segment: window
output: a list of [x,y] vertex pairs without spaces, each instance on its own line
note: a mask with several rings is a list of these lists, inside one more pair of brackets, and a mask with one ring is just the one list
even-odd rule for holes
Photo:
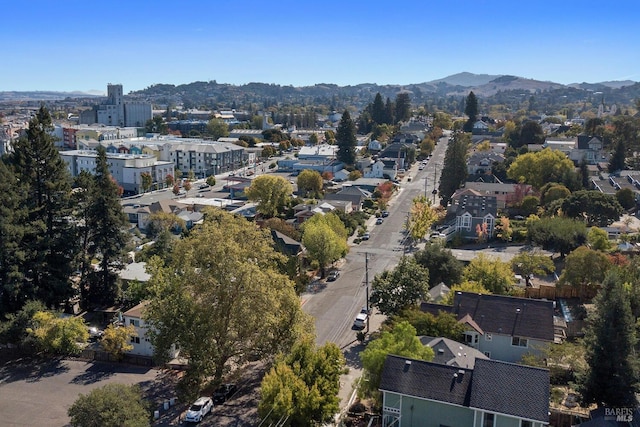
[[491,341],[492,339],[492,334],[487,332],[486,334],[485,332],[485,341]]
[[132,336],[130,342],[132,343],[139,344],[140,342],[140,338],[138,337]]
[[461,227],[463,228],[470,229],[471,227],[471,216],[467,214],[463,214],[461,218]]
[[512,344],[513,346],[526,347],[528,346],[528,340],[523,338],[517,337],[513,337],[512,340]]
[[491,358],[491,353],[489,351],[485,351],[484,354],[486,357]]
[[520,427],[533,427],[533,422],[531,421],[525,420],[521,420],[521,422]]
[[482,427],[494,427],[495,421],[495,414],[491,413],[483,413],[483,422]]

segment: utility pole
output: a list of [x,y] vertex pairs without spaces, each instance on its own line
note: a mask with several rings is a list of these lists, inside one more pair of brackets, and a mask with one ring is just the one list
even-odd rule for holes
[[428,179],[426,175],[425,178],[425,182],[424,193],[425,201],[428,198],[427,193],[427,183]]
[[437,177],[436,179],[437,173],[437,168],[438,164],[434,163],[434,190],[432,191],[433,197],[433,203],[432,203],[435,207],[435,203],[437,191],[436,187]]
[[368,265],[368,254],[369,253],[365,252],[365,273],[366,299],[365,306],[367,317],[367,334],[369,331],[370,314],[369,303],[369,286]]

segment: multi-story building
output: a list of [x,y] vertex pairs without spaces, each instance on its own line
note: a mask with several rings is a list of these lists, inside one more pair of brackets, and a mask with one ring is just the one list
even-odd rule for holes
[[[173,164],[167,161],[159,161],[154,155],[144,154],[107,153],[107,159],[110,173],[127,194],[136,194],[142,191],[142,173],[150,173],[153,179],[151,188],[164,188],[167,176],[173,175],[174,171]],[[93,150],[72,150],[61,152],[61,156],[67,164],[69,172],[75,177],[82,171],[87,171],[91,173],[95,173],[96,166],[97,152]]]
[[[149,327],[145,320],[145,309],[149,302],[148,301],[144,301],[122,314],[124,326],[133,325],[136,331],[136,335],[130,337],[130,344],[134,347],[127,353],[136,355],[150,357],[154,356],[154,348],[148,336]],[[174,344],[172,345],[167,356],[171,359],[177,356],[178,352]]]
[[108,84],[107,89],[107,99],[105,103],[95,106],[90,110],[86,110],[81,113],[79,120],[81,124],[89,124],[100,123],[108,126],[127,127],[144,127],[147,121],[152,119],[152,111],[151,104],[147,103],[129,102],[124,101],[123,88],[121,84]]

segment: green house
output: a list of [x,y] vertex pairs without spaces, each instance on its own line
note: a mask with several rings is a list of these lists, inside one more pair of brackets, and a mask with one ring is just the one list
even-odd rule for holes
[[383,427],[541,427],[549,424],[549,405],[550,379],[548,370],[487,359],[476,359],[473,369],[469,369],[389,355],[386,359],[381,378],[380,390],[383,394]]

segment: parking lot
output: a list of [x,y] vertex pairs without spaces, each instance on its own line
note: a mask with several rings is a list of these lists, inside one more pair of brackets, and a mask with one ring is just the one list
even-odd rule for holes
[[137,366],[97,363],[78,360],[52,359],[19,359],[4,363],[0,368],[0,412],[3,426],[26,426],[59,427],[68,425],[67,411],[80,394],[87,394],[93,389],[108,383],[139,384],[150,400],[158,402],[171,397],[173,392],[173,384],[170,376],[161,371]]

